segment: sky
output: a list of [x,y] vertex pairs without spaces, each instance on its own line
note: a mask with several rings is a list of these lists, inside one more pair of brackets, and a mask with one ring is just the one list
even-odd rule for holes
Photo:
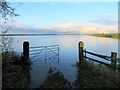
[[16,22],[8,24],[13,28],[10,29],[8,33],[45,33],[49,34],[58,33],[67,33],[74,34],[78,33],[82,34],[97,33],[117,33],[118,31],[118,3],[116,2],[22,2],[24,3],[19,5],[17,2],[11,2],[11,6],[16,8],[16,11],[14,11],[20,15],[20,16],[14,18],[15,21]]

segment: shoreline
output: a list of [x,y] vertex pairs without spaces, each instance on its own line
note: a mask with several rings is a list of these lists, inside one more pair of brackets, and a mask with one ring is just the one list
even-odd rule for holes
[[42,35],[40,36],[53,35],[85,35],[83,34],[0,34],[0,36],[39,36]]
[[120,39],[120,34],[90,34],[91,36],[100,37],[112,38],[116,39]]

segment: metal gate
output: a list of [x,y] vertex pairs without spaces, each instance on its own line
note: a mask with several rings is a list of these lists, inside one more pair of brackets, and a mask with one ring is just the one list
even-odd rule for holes
[[30,47],[29,50],[30,50],[29,55],[32,62],[36,62],[37,61],[41,62],[54,61],[58,61],[59,63],[59,45],[54,45],[50,46],[44,46]]

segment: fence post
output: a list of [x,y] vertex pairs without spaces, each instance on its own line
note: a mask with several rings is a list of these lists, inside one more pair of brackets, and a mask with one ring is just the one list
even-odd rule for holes
[[[117,58],[117,53],[115,52],[111,52],[111,57],[116,58]],[[112,59],[111,60],[111,64],[112,66],[116,66],[116,60]]]
[[84,44],[81,40],[78,45],[79,51],[79,60],[80,64],[84,59],[84,55],[83,52]]
[[86,48],[84,53],[85,57],[85,61],[86,59]]
[[23,44],[23,56],[28,59],[29,59],[29,42],[27,41],[26,40]]

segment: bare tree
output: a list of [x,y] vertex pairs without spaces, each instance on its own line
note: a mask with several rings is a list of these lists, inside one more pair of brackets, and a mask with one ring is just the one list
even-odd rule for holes
[[12,16],[13,17],[18,16],[20,15],[15,13],[15,8],[11,7],[9,2],[7,2],[4,0],[0,0],[0,13],[2,14],[2,18],[7,19],[8,20],[7,16]]
[[20,15],[15,13],[15,8],[10,6],[10,3],[5,1],[6,0],[0,0],[0,20],[1,24],[0,22],[1,36],[2,36],[1,39],[2,43],[0,43],[0,47],[2,47],[2,52],[5,52],[11,50],[10,46],[12,42],[12,38],[11,37],[6,35],[6,34],[11,27],[6,27],[9,23],[15,21],[11,18],[14,17],[18,16]]

